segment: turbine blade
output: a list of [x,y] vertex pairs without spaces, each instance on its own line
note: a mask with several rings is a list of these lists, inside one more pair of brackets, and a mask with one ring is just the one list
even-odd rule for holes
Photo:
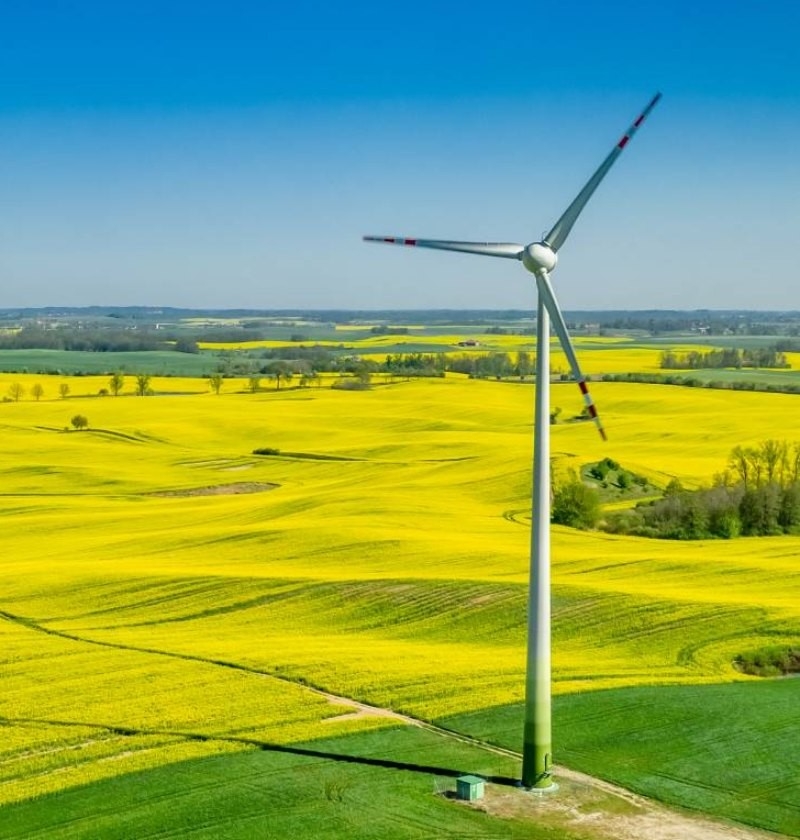
[[547,272],[539,271],[536,275],[538,291],[550,316],[552,325],[568,360],[574,377],[583,396],[584,401],[589,414],[594,421],[603,440],[607,440],[607,436],[599,417],[586,383],[586,379],[581,370],[562,314],[555,297]]
[[655,95],[617,143],[613,149],[556,223],[545,238],[545,242],[556,252],[560,249],[568,236],[575,222],[597,187],[650,112],[655,106],[661,97],[660,92]]
[[411,238],[384,236],[364,236],[363,241],[371,242],[420,247],[506,258],[521,259],[524,249],[522,245],[511,243],[470,242]]

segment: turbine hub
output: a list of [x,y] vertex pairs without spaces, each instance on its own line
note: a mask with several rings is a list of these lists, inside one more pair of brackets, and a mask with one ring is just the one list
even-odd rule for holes
[[555,268],[558,259],[557,255],[546,242],[537,242],[529,245],[523,250],[522,261],[525,268],[534,274],[541,270],[545,270],[549,273]]

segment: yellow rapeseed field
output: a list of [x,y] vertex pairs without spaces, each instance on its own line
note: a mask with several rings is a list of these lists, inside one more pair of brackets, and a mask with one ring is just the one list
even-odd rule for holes
[[[36,376],[2,375],[0,391],[19,381],[27,396],[0,405],[3,545],[0,567],[0,652],[5,690],[0,697],[0,801],[9,801],[139,768],[244,746],[236,738],[286,743],[393,723],[332,702],[303,684],[429,719],[521,700],[523,685],[533,387],[452,377],[381,385],[361,393],[315,388],[246,393],[230,379],[219,396],[202,380],[154,380],[155,396],[102,396],[105,377],[40,377],[46,393],[38,402],[29,396]],[[796,640],[800,634],[800,537],[676,543],[554,528],[553,534],[554,684],[559,693],[633,684],[722,681],[741,678],[729,664],[736,653],[765,641]],[[553,451],[561,467],[578,466],[607,456],[663,485],[672,477],[697,486],[723,468],[730,448],[771,437],[797,439],[797,396],[613,383],[592,383],[611,440],[604,445],[590,423],[563,423],[551,428]],[[581,409],[574,383],[552,387],[552,400],[567,418]],[[76,412],[88,417],[88,430],[69,430]],[[646,361],[630,348],[627,369]],[[63,380],[71,389],[65,400],[54,386]],[[253,455],[266,446],[280,455]]]

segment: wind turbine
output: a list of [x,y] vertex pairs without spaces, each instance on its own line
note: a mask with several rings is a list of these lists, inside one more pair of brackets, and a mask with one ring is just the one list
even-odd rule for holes
[[657,92],[604,160],[543,240],[524,246],[512,243],[471,242],[382,236],[365,236],[364,241],[435,249],[519,260],[535,276],[538,293],[537,347],[533,469],[533,495],[525,717],[523,747],[522,786],[542,790],[555,788],[552,778],[550,584],[550,466],[549,413],[549,341],[550,321],[564,351],[589,413],[605,441],[606,435],[582,373],[561,311],[550,282],[550,275],[556,266],[559,252],[581,212],[604,177],[662,96]]

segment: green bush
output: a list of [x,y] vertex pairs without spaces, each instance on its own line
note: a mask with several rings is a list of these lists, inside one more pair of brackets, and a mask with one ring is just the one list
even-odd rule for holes
[[589,471],[590,476],[600,481],[604,481],[609,471],[608,466],[602,461],[601,461],[591,467]]
[[739,654],[734,659],[734,663],[738,670],[753,676],[772,677],[796,673],[800,673],[800,646],[772,646]]
[[331,386],[332,389],[350,391],[358,391],[369,390],[371,386],[369,381],[365,381],[359,378],[342,378],[334,381]]
[[600,499],[597,491],[587,486],[572,472],[567,480],[557,486],[554,491],[551,513],[551,519],[553,523],[584,529],[592,528],[597,524],[600,514]]

